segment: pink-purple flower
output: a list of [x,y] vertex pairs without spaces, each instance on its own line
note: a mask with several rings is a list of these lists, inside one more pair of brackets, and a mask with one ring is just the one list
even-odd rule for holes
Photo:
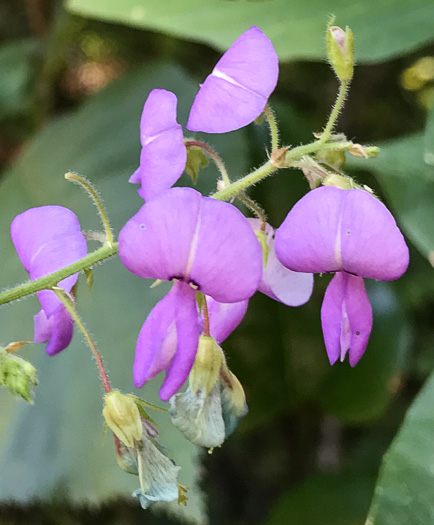
[[261,30],[253,26],[239,37],[224,54],[201,86],[194,100],[187,125],[187,129],[194,131],[200,131],[210,133],[223,133],[236,130],[247,125],[252,122],[263,112],[269,97],[276,87],[278,76],[278,57],[270,40]]
[[143,199],[149,200],[170,187],[180,178],[185,168],[187,157],[186,149],[183,142],[183,134],[181,126],[176,121],[177,98],[173,93],[162,89],[155,89],[150,92],[143,109],[140,125],[140,137],[142,146],[139,167],[130,178],[129,182],[141,184],[138,193]]
[[409,253],[404,239],[393,217],[385,206],[369,192],[358,189],[345,190],[334,187],[321,187],[308,193],[293,207],[276,233],[275,241],[276,255],[283,265],[294,271],[321,273],[336,272],[326,292],[321,313],[322,326],[327,351],[331,365],[348,354],[351,366],[355,366],[364,353],[372,327],[372,311],[362,278],[368,278],[386,281],[397,279],[406,271],[409,260]]
[[[15,217],[11,225],[11,237],[23,266],[30,275],[30,279],[34,280],[56,271],[84,257],[87,252],[86,240],[82,232],[76,215],[68,209],[60,206],[45,206],[30,209]],[[37,293],[42,308],[40,312],[34,316],[34,339],[36,343],[47,342],[46,351],[49,355],[55,355],[69,345],[73,334],[73,321],[58,297],[51,290],[44,290]],[[74,274],[59,282],[57,285],[69,293],[77,281],[79,274]]]
[[[310,299],[313,288],[313,273],[295,272],[283,266],[276,255],[275,248],[275,231],[273,227],[267,223],[265,226],[265,234],[267,247],[266,260],[262,278],[257,290],[284,304],[295,307],[303,305]],[[249,218],[249,222],[255,232],[260,231],[261,223],[260,219],[255,219]]]
[[[276,86],[278,75],[278,58],[271,42],[265,34],[256,27],[252,27],[237,39],[221,58],[212,72],[202,85],[194,100],[186,129],[211,133],[223,133],[241,128],[252,122],[263,112],[268,98]],[[187,159],[182,130],[176,119],[177,100],[176,95],[163,89],[153,89],[145,102],[140,123],[141,154],[139,167],[130,178],[128,182],[140,184],[138,192],[143,199],[149,200],[176,183],[184,171]]]
[[[196,290],[221,303],[236,303],[246,300],[255,293],[262,275],[262,259],[260,246],[253,231],[241,212],[231,205],[208,198],[189,188],[175,188],[166,191],[148,202],[126,223],[119,236],[119,255],[124,265],[139,277],[175,281],[172,289],[152,310],[142,328],[137,343],[133,373],[135,384],[139,387],[163,370],[167,370],[166,378],[160,390],[160,399],[167,400],[182,386],[194,362],[201,328],[198,318],[196,302]],[[228,331],[227,327],[220,327],[220,340]]]

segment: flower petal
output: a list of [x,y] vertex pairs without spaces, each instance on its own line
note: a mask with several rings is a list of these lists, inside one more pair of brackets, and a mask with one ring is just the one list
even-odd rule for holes
[[200,218],[200,225],[197,231],[196,245],[190,273],[190,280],[198,285],[203,293],[212,297],[217,301],[230,303],[245,300],[252,296],[256,291],[262,276],[262,257],[260,245],[248,222],[241,212],[231,204],[204,197]]
[[48,319],[43,309],[34,316],[34,343],[48,342],[46,349],[47,354],[52,356],[58,353],[69,345],[72,339],[73,333],[73,321],[70,315],[62,304],[61,304]]
[[175,283],[174,287],[177,287],[177,304],[176,319],[177,341],[177,350],[169,368],[167,371],[166,377],[160,389],[159,396],[163,401],[167,401],[181,388],[188,376],[194,363],[199,341],[200,329],[197,314],[196,293],[192,288],[183,283]]
[[133,218],[129,220],[119,234],[119,255],[124,265],[139,277],[169,280],[176,278],[196,284],[202,292],[221,302],[236,302],[249,298],[256,290],[262,274],[261,250],[257,239],[245,218],[234,206],[202,196],[194,190],[187,188],[173,188],[145,204]]
[[162,371],[167,369],[167,374],[160,391],[160,398],[165,402],[184,384],[193,364],[197,349],[200,329],[197,317],[197,310],[194,290],[184,283],[176,282],[169,293],[153,308],[141,329],[137,342],[133,373],[135,385],[138,389],[147,381],[151,379]]
[[170,280],[175,277],[182,278],[186,273],[192,241],[196,231],[203,197],[195,190],[188,188],[175,188],[165,192],[141,207],[137,214],[130,219],[122,229],[119,235],[119,255],[123,264],[132,272],[143,278]]
[[[267,223],[265,230],[268,248],[269,248],[266,267],[263,271],[263,276],[259,286],[259,291],[278,301],[289,306],[299,306],[306,303],[310,298],[313,288],[313,277],[312,273],[295,272],[284,267],[276,256],[275,249],[275,242],[274,238],[275,232],[271,225]],[[248,219],[254,231],[259,231],[261,224],[260,219]]]
[[221,58],[200,88],[193,103],[186,129],[193,131],[201,131],[209,133],[223,133],[235,130],[247,125],[257,118],[264,109],[268,98],[275,88],[278,76],[278,58],[271,42],[263,32],[256,27],[251,27],[236,40]]
[[232,303],[221,303],[208,296],[206,298],[209,315],[210,327],[210,335],[220,344],[230,335],[241,322],[245,315],[248,305],[248,300]]
[[291,270],[318,273],[338,271],[342,270],[363,277],[384,280],[398,279],[405,271],[409,261],[409,253],[403,237],[392,215],[382,203],[368,192],[358,189],[345,190],[333,187],[322,187],[308,193],[293,207],[276,233],[276,255],[282,263]]
[[321,319],[324,339],[329,359],[332,366],[339,358],[342,362],[348,352],[350,365],[355,366],[362,356],[366,348],[372,328],[372,309],[366,291],[363,278],[351,275],[344,272],[339,272],[333,278],[326,291],[321,311]]
[[385,281],[397,279],[406,271],[409,263],[409,250],[393,216],[384,204],[367,192],[356,189],[345,191],[345,205],[342,218],[341,234],[342,256],[343,266],[346,271],[365,277]]
[[[76,215],[69,209],[59,206],[43,206],[30,209],[15,217],[11,225],[11,236],[19,257],[25,268],[29,272],[31,280],[37,279],[71,264],[85,256],[87,252],[86,240],[82,232]],[[39,300],[48,317],[51,317],[62,303],[53,292],[46,290],[38,293]],[[59,286],[69,292],[78,280],[78,274],[74,274],[59,282]]]
[[294,205],[280,227],[276,230],[275,239],[275,249],[277,257],[285,267],[297,272],[321,273],[338,271],[342,268],[342,264],[338,232],[340,223],[340,217],[346,190],[330,187],[321,187],[308,193]]
[[145,103],[141,119],[141,137],[142,149],[140,159],[140,166],[130,178],[131,183],[141,183],[141,188],[137,191],[141,197],[147,200],[153,198],[162,191],[171,187],[181,176],[185,168],[187,157],[186,149],[183,142],[183,133],[181,127],[176,120],[177,97],[172,93],[162,89],[154,89],[150,93]]

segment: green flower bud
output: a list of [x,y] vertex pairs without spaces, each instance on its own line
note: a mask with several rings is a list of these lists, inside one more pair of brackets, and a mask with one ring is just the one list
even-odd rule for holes
[[11,354],[3,348],[0,348],[0,386],[5,386],[12,394],[21,396],[24,399],[30,403],[32,403],[31,392],[32,388],[38,384],[35,367],[30,363],[20,357]]
[[199,339],[198,349],[193,367],[190,373],[189,380],[190,389],[194,396],[199,390],[203,390],[206,396],[210,393],[218,379],[222,363],[224,359],[223,352],[215,340],[210,336],[201,335]]
[[326,39],[327,54],[330,63],[338,78],[343,82],[348,82],[352,79],[354,71],[354,36],[352,32],[347,26],[345,31],[339,27],[333,25],[334,21],[333,17],[327,26]]
[[125,395],[118,391],[111,391],[104,396],[105,404],[103,411],[103,415],[108,426],[119,439],[128,447],[134,447],[135,441],[139,441],[142,437],[142,425],[138,407],[133,396]]

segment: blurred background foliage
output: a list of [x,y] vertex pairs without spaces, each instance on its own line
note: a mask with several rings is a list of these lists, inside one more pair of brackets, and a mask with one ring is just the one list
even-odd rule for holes
[[[125,183],[139,161],[139,118],[148,92],[155,87],[170,89],[179,97],[179,120],[184,125],[197,87],[232,41],[251,25],[259,25],[273,41],[281,60],[280,82],[270,101],[277,114],[284,143],[295,145],[308,141],[324,125],[338,86],[324,59],[324,30],[328,15],[334,13],[340,26],[349,25],[355,33],[358,68],[339,127],[351,140],[382,146],[377,160],[350,159],[348,169],[362,183],[374,188],[394,213],[410,244],[411,262],[408,272],[396,283],[368,283],[374,311],[374,329],[365,357],[354,370],[345,364],[329,367],[322,340],[319,311],[329,276],[317,277],[313,297],[307,305],[293,310],[258,294],[251,300],[246,320],[224,345],[230,366],[245,386],[250,412],[233,437],[211,455],[197,453],[168,422],[168,416],[158,414],[163,444],[182,468],[180,482],[191,485],[191,503],[176,519],[165,512],[144,512],[129,496],[138,481],[118,469],[100,413],[102,392],[92,363],[78,333],[70,348],[55,358],[47,358],[41,345],[21,350],[37,367],[40,381],[32,407],[0,390],[0,524],[169,524],[181,519],[200,524],[364,525],[388,525],[434,525],[434,378],[428,379],[434,368],[434,225],[434,4],[423,0],[307,1],[285,0],[69,0],[0,0],[0,163],[2,182],[0,196],[1,288],[26,279],[7,233],[13,216],[30,206],[59,203],[75,210],[85,231],[99,228],[94,209],[80,190],[62,180],[64,172],[74,170],[95,182],[105,200],[116,232],[141,205],[134,187]],[[79,308],[106,359],[115,386],[132,392],[131,368],[135,338],[146,315],[165,290],[152,288],[122,268],[117,260],[94,269],[95,286],[89,294],[83,281],[79,288]],[[251,126],[227,136],[205,137],[225,159],[231,176],[237,177],[264,161],[269,140],[264,126]],[[300,171],[280,172],[253,189],[251,195],[266,208],[271,223],[278,226],[290,208],[309,188]],[[1,344],[32,337],[32,316],[39,308],[34,298],[2,308],[0,318]],[[210,167],[201,173],[197,188],[206,194],[214,190],[217,173]],[[151,384],[139,394],[155,402],[158,385]]]

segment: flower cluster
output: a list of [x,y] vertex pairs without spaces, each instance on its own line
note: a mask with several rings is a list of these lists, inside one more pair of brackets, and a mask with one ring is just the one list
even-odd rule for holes
[[[312,292],[314,273],[334,273],[322,305],[321,318],[326,348],[331,365],[349,355],[350,365],[355,366],[365,351],[372,328],[373,316],[363,279],[390,280],[399,278],[408,266],[408,248],[391,214],[383,204],[368,191],[328,186],[313,189],[295,205],[276,231],[259,212],[257,218],[246,218],[233,204],[203,196],[193,188],[172,188],[186,168],[187,154],[182,128],[176,121],[177,100],[174,93],[157,88],[149,94],[144,106],[140,124],[141,152],[139,166],[129,181],[140,185],[138,191],[145,203],[120,231],[118,250],[121,261],[128,270],[141,278],[171,281],[172,288],[151,310],[138,335],[133,368],[134,383],[137,389],[164,370],[166,375],[160,390],[160,399],[169,402],[173,424],[192,442],[210,448],[220,445],[248,411],[241,383],[229,369],[220,345],[240,323],[246,312],[249,300],[257,290],[289,306],[300,306],[308,301]],[[208,133],[226,133],[248,125],[261,115],[277,82],[279,61],[270,40],[257,27],[252,27],[236,40],[201,86],[193,102],[186,129]],[[178,470],[156,446],[156,431],[129,397],[119,393],[106,398],[104,417],[116,436],[118,459],[125,469],[140,475],[141,489],[136,494],[145,508],[155,500],[170,501],[178,496],[177,476]],[[57,205],[29,210],[15,218],[11,228],[12,238],[21,261],[33,280],[53,272],[85,256],[86,242],[74,213]],[[50,289],[38,293],[42,309],[35,317],[35,342],[49,341],[46,351],[52,356],[69,345],[74,323],[62,302]],[[352,43],[342,44],[344,36],[333,26],[330,30],[335,43],[331,43],[341,77],[352,70]],[[76,273],[59,282],[58,286],[70,294],[78,278]],[[185,392],[178,392],[188,380]]]

